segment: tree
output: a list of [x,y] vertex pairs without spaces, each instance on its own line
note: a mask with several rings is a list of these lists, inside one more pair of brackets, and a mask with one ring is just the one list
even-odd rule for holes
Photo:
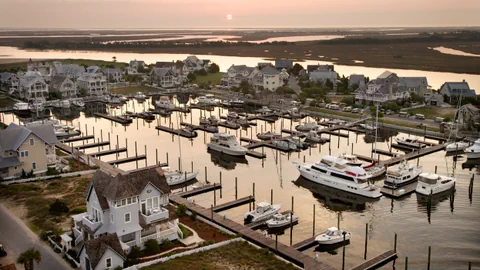
[[58,216],[69,212],[69,208],[67,207],[66,203],[58,199],[56,199],[55,202],[50,205],[49,212],[50,214]]
[[194,82],[196,79],[196,75],[194,73],[190,73],[187,75],[187,79],[191,82]]
[[250,86],[248,82],[244,80],[244,81],[241,82],[239,86],[241,92],[245,94],[249,94],[250,92]]
[[215,63],[213,63],[209,66],[208,71],[210,73],[218,73],[220,70],[219,66]]
[[344,97],[341,99],[341,103],[345,103],[348,106],[350,106],[354,104],[354,97],[352,96],[347,96],[349,97]]
[[87,90],[85,88],[81,88],[79,91],[81,97],[86,97],[87,95]]
[[331,90],[333,90],[334,85],[332,81],[329,79],[327,79],[325,83],[325,86]]
[[24,252],[20,254],[20,255],[17,259],[17,263],[19,264],[23,264],[25,269],[26,270],[33,270],[34,268],[34,263],[35,261],[38,265],[41,261],[42,257],[41,253],[37,250],[33,248],[30,248]]
[[298,76],[300,71],[304,69],[303,66],[297,63],[292,67],[291,72],[291,73],[295,75],[296,76]]
[[116,56],[114,56],[112,57],[113,61],[114,62],[118,61],[117,60]]

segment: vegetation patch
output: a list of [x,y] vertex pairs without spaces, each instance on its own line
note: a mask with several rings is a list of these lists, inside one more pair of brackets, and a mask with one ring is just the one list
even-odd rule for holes
[[188,216],[186,215],[179,218],[180,223],[184,224],[193,230],[198,234],[200,238],[204,239],[206,241],[213,241],[210,243],[216,243],[220,242],[234,238],[234,236],[228,234],[212,226],[197,219],[193,220]]
[[451,108],[431,107],[423,107],[421,108],[417,108],[408,110],[407,112],[412,115],[418,114],[422,114],[428,119],[435,119],[436,117],[449,118],[450,120],[454,119],[456,109],[455,108]]

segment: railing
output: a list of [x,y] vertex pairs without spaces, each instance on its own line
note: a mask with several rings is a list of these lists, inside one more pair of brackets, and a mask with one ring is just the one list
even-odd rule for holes
[[126,244],[126,245],[130,247],[134,247],[136,244],[136,240],[132,240],[124,243]]
[[168,219],[169,215],[169,211],[163,208],[160,208],[159,207],[158,212],[150,214],[151,215],[145,215],[142,213],[141,212],[141,216],[146,224],[150,224],[157,221],[161,220]]
[[89,216],[84,216],[83,219],[83,224],[90,228],[93,232],[94,231],[102,224],[100,221],[91,221],[89,218]]

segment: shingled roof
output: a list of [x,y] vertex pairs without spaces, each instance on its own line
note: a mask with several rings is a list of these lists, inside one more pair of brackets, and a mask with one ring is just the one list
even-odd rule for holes
[[99,237],[95,239],[91,240],[85,242],[85,250],[88,257],[90,261],[92,268],[95,269],[105,252],[109,248],[116,253],[123,259],[126,260],[126,255],[123,250],[120,243],[119,239],[116,233],[113,233]]

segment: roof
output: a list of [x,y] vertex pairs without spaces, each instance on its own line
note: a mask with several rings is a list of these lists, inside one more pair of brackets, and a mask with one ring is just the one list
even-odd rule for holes
[[463,111],[468,111],[473,114],[477,114],[480,109],[471,104],[467,104],[465,105],[464,105],[458,110]]
[[18,79],[17,75],[13,73],[5,72],[1,73],[0,74],[0,81],[6,81],[13,76],[14,76]]
[[400,77],[399,79],[400,85],[404,86],[408,88],[412,88],[422,86],[428,86],[428,81],[426,77]]
[[100,67],[96,66],[90,66],[87,68],[87,72],[90,73],[97,73],[102,71]]
[[67,80],[71,81],[73,83],[67,76],[63,75],[56,75],[52,77],[49,86],[49,90],[52,91],[60,91],[61,85]]
[[356,84],[360,86],[361,83],[365,81],[365,78],[363,74],[352,74],[351,76],[350,74],[349,81],[349,85],[351,85]]
[[121,69],[117,68],[108,68],[104,70],[105,75],[106,74],[121,73],[122,73]]
[[249,73],[254,72],[252,71],[256,68],[252,67],[249,67],[245,65],[233,65],[229,68],[234,70],[238,73],[241,73],[245,71],[247,71]]
[[156,67],[152,69],[152,74],[155,74],[157,76],[162,77],[166,75],[170,72],[172,71],[168,68],[158,68]]
[[270,75],[275,75],[279,74],[279,71],[276,69],[270,66],[268,66],[264,67],[261,71],[263,74]]
[[293,65],[293,60],[283,59],[277,59],[279,60],[275,60],[275,67],[278,68],[291,68]]
[[396,74],[391,72],[387,70],[385,71],[376,78],[381,79],[385,79],[391,75],[394,74]]
[[28,126],[29,131],[30,130],[42,140],[49,145],[54,144],[58,142],[58,140],[55,134],[53,125],[51,124],[46,124],[38,123],[36,124],[32,124]]
[[446,82],[442,85],[441,89],[443,89],[445,86],[450,94],[457,95],[461,95],[464,97],[475,97],[476,95],[475,91],[469,87],[468,83],[464,81],[462,82]]
[[115,252],[124,260],[126,259],[126,255],[123,250],[121,246],[120,241],[116,233],[104,235],[95,239],[91,240],[85,242],[85,250],[88,257],[90,261],[92,268],[95,269],[102,257],[105,253],[108,248]]
[[12,150],[15,151],[18,149],[31,133],[31,131],[21,126],[19,126],[13,123],[12,123],[4,130],[0,130],[0,149],[4,151],[8,151]]
[[314,71],[320,68],[321,69],[327,70],[334,71],[334,65],[322,65],[316,64],[318,65],[307,65],[307,71],[310,72]]
[[20,87],[21,86],[29,87],[37,82],[45,83],[44,79],[40,76],[27,76],[27,75],[25,76],[20,78],[19,83]]
[[17,156],[12,156],[4,157],[0,156],[0,169],[7,168],[15,166],[22,164],[21,163],[18,158]]
[[130,63],[130,65],[132,65],[136,63],[140,65],[145,65],[145,62],[140,60],[131,60]]

